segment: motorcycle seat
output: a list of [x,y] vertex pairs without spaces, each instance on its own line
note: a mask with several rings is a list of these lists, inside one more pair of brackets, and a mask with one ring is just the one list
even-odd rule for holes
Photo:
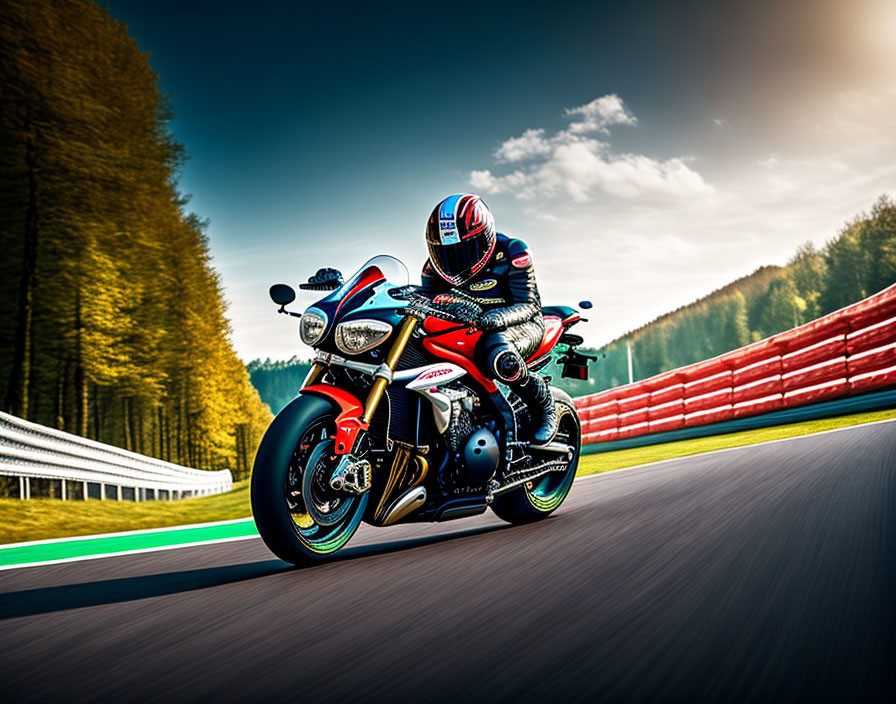
[[578,312],[573,308],[569,306],[544,306],[542,309],[543,316],[554,316],[558,317],[564,322],[570,318],[578,315]]
[[559,315],[547,314],[544,317],[544,333],[541,343],[534,353],[528,358],[527,362],[531,363],[538,360],[545,355],[549,353],[557,343],[563,332],[563,320]]

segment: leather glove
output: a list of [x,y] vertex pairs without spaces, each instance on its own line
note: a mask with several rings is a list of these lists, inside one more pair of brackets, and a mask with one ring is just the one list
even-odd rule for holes
[[441,310],[473,327],[478,327],[483,314],[481,307],[466,296],[459,296],[453,293],[447,293],[436,296],[433,300],[433,304]]

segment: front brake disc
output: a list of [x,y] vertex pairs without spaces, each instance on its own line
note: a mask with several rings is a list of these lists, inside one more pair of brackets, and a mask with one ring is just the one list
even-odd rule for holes
[[319,443],[310,456],[303,472],[302,485],[302,493],[306,509],[308,513],[315,523],[324,526],[334,525],[343,519],[350,509],[353,503],[351,496],[334,490],[329,486],[329,481],[335,467],[329,458],[329,449],[330,441],[324,441]]

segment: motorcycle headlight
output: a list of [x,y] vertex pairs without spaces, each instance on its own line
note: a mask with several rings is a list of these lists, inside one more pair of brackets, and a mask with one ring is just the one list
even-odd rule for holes
[[327,323],[327,317],[323,312],[315,308],[309,308],[302,316],[300,322],[300,338],[307,345],[312,346],[321,340],[325,331]]
[[345,354],[354,355],[374,348],[386,339],[391,334],[393,327],[387,323],[375,320],[358,320],[341,323],[336,327],[336,334],[335,338],[337,347]]

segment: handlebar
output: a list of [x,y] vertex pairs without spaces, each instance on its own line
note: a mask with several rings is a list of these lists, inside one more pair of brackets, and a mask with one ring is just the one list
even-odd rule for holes
[[[421,316],[431,316],[469,329],[470,333],[479,330],[479,319],[482,313],[481,307],[471,298],[462,292],[452,291],[445,294],[439,294],[439,296],[444,295],[451,300],[440,301],[432,300],[422,295],[416,295],[411,298],[411,303],[405,311],[406,314],[412,315],[422,320]],[[456,311],[459,305],[460,310]]]
[[404,309],[404,313],[419,318],[429,316],[436,317],[451,322],[467,324],[463,321],[456,316],[441,308],[438,304],[427,298],[419,294],[415,294],[409,300],[408,306]]

